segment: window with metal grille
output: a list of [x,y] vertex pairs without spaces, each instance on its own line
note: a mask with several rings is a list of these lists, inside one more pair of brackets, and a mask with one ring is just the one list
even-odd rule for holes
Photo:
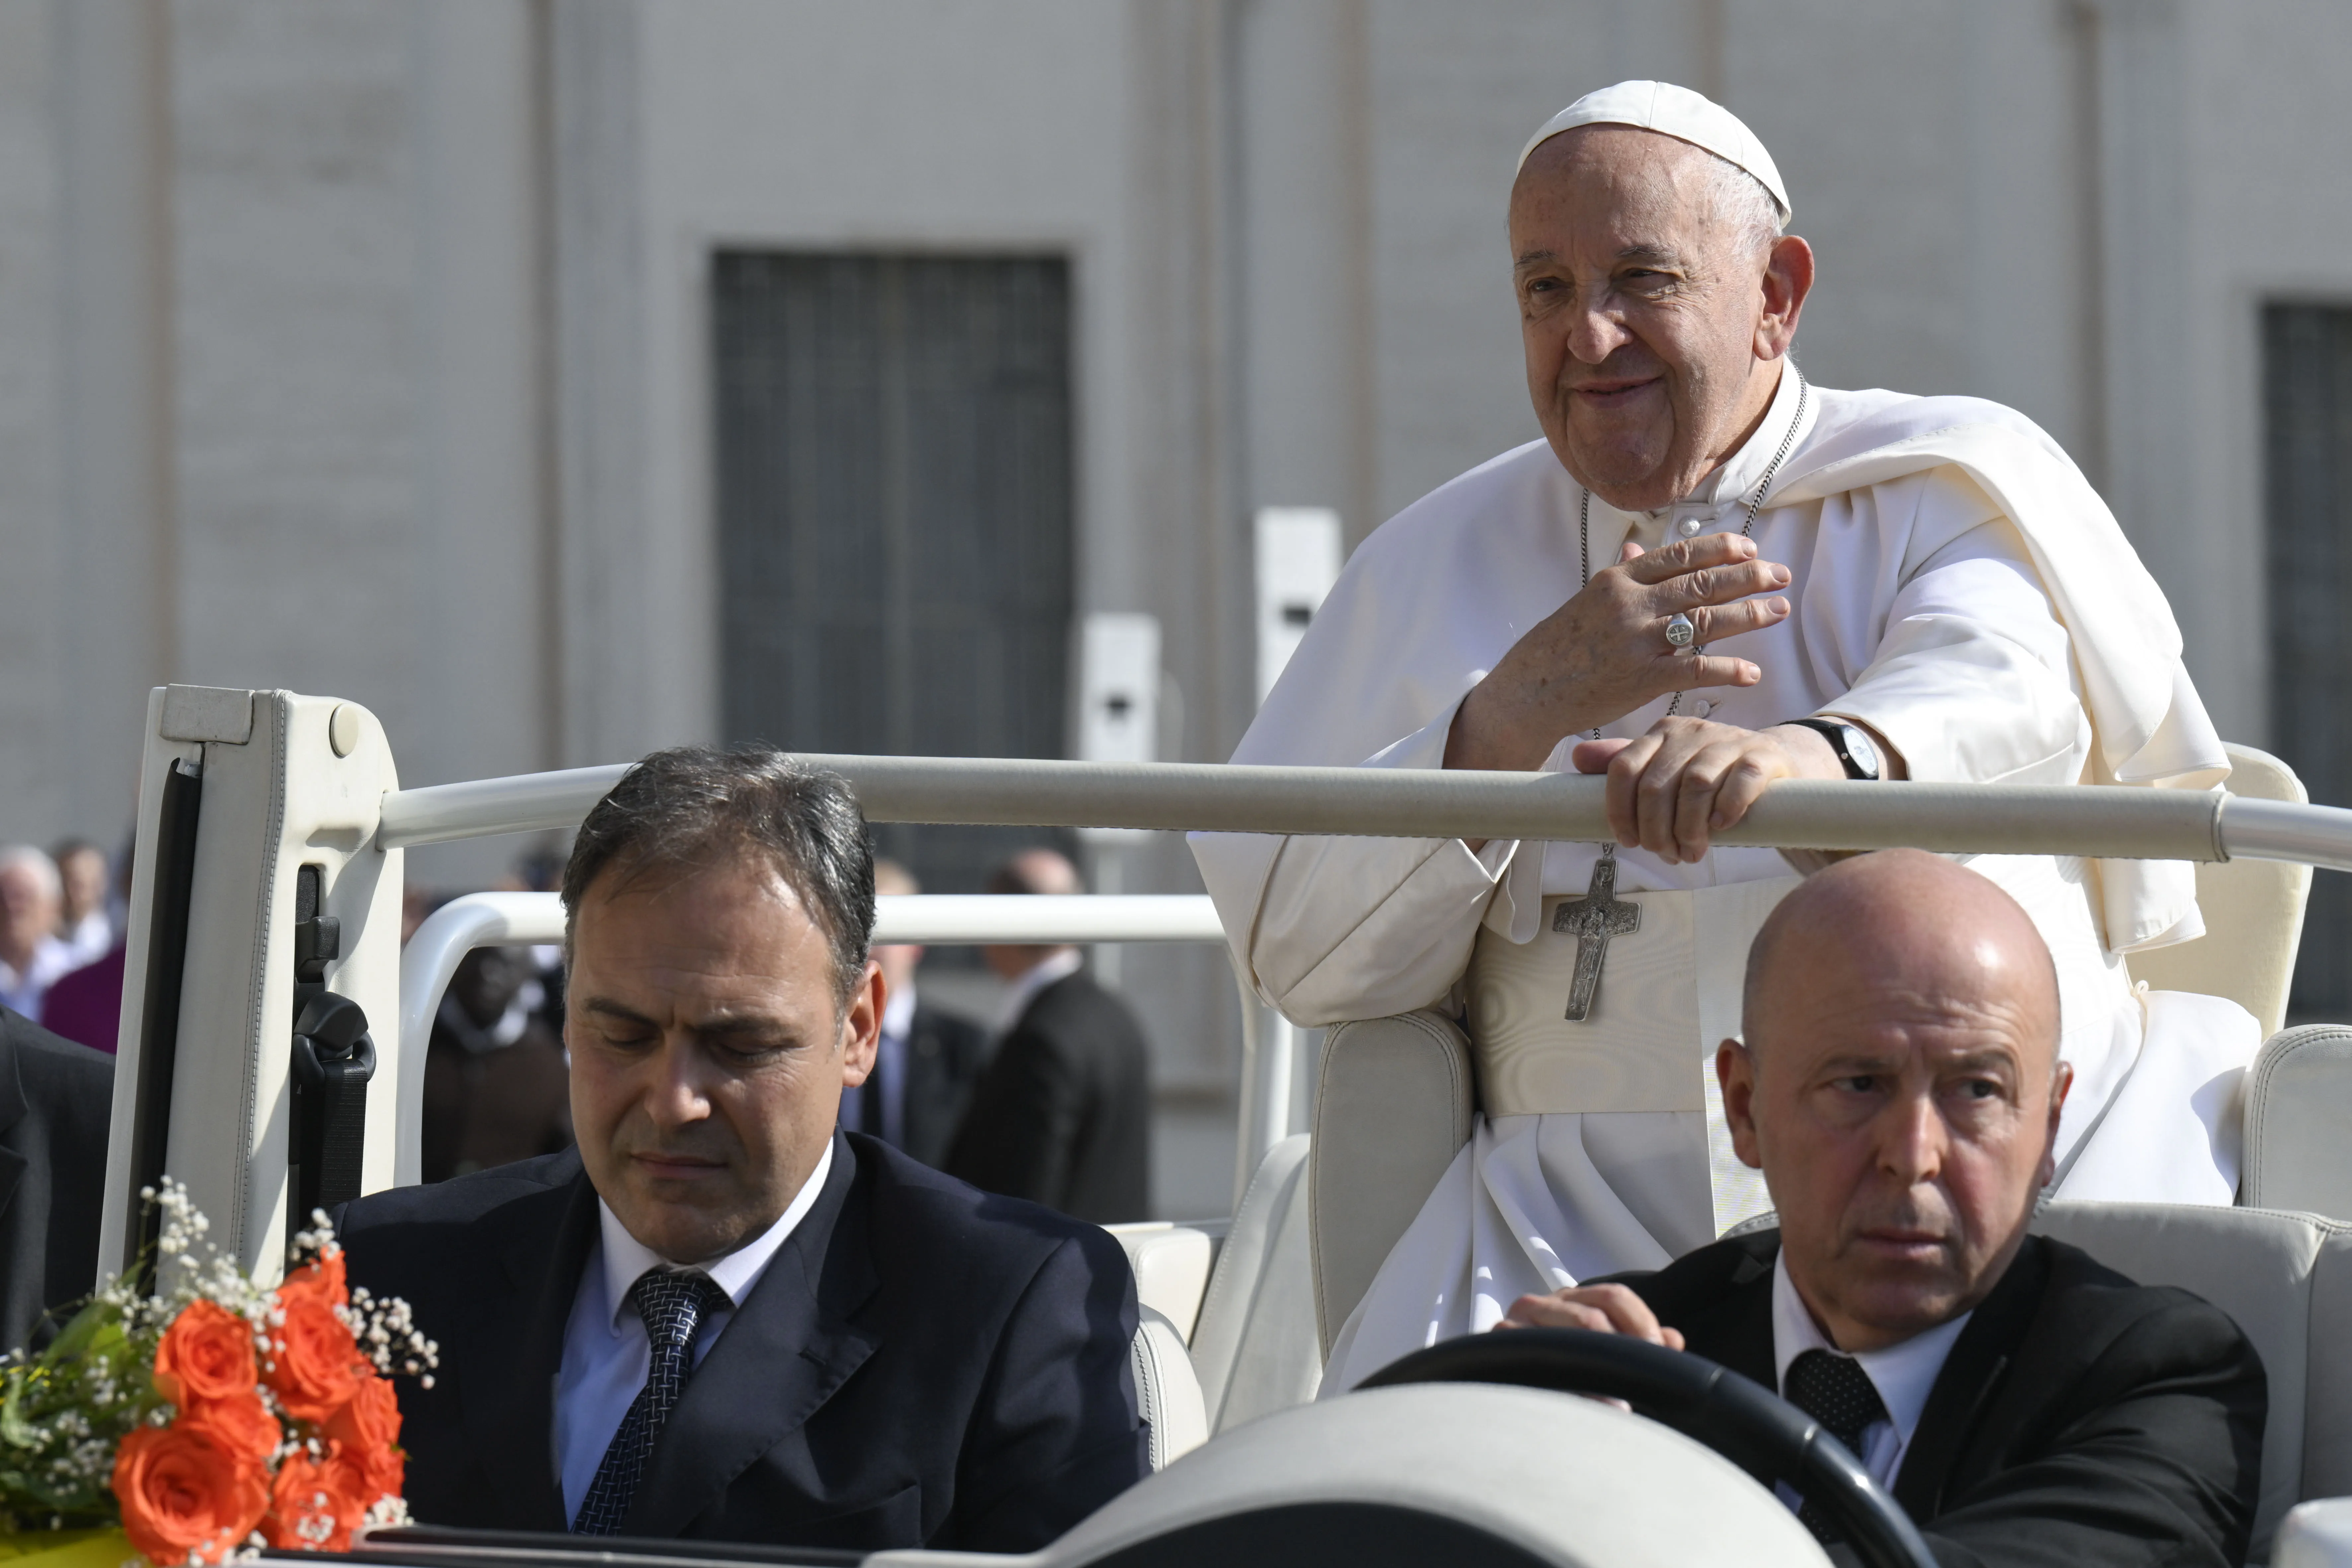
[[[722,708],[727,734],[802,751],[894,754],[1060,756],[1065,749],[1067,643],[1072,605],[1073,467],[1068,268],[1061,258],[848,255],[721,250],[712,263],[717,498],[723,614]],[[1055,840],[1050,832],[894,826],[877,828],[877,849],[909,865],[930,891],[976,891],[990,867],[1021,844]]]
[[[2352,307],[2274,303],[2263,310],[2271,651],[2271,736],[2273,748],[2300,775],[2314,802],[2335,805],[2352,800],[2352,706],[2343,700],[2343,673],[2352,663]],[[2324,873],[2314,878],[2289,1007],[2294,1019],[2339,1021],[2352,1016],[2352,879]]]

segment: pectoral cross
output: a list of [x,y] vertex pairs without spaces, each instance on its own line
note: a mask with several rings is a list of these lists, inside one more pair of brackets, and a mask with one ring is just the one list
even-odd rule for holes
[[1615,861],[1613,854],[1604,853],[1595,865],[1586,897],[1558,905],[1552,926],[1554,932],[1574,931],[1578,937],[1577,959],[1565,1018],[1573,1022],[1587,1021],[1595,1000],[1610,939],[1639,931],[1641,908],[1614,896]]

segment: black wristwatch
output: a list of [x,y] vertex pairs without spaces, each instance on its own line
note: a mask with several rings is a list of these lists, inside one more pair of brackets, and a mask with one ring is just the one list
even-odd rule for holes
[[1786,721],[1816,731],[1825,739],[1841,762],[1849,779],[1877,781],[1883,776],[1879,755],[1868,734],[1857,726],[1832,718],[1807,717]]

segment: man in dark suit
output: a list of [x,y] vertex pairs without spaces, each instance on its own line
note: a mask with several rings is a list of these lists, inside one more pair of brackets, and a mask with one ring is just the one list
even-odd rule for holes
[[58,1325],[43,1321],[46,1310],[86,1296],[95,1287],[112,1093],[113,1058],[51,1034],[14,1011],[0,1006],[0,1352],[45,1344]]
[[869,1071],[885,996],[867,951],[874,887],[863,823],[845,787],[770,751],[658,752],[634,768],[583,823],[565,877],[574,1151],[354,1202],[337,1218],[354,1284],[407,1299],[442,1358],[433,1388],[403,1380],[408,1503],[425,1523],[880,1550],[912,1546],[1016,1552],[1041,1546],[1147,1472],[1129,1352],[1138,1316],[1133,1282],[1114,1240],[1035,1206],[982,1194],[836,1124],[842,1092]]
[[[871,954],[883,974],[887,998],[877,1044],[875,1069],[863,1083],[844,1093],[843,1128],[880,1138],[926,1164],[940,1168],[988,1057],[988,1036],[978,1026],[922,1001],[914,983],[925,949],[919,944],[875,944]],[[915,878],[897,862],[877,858],[875,868],[877,894],[910,896],[921,890]]]
[[[1148,1051],[1139,1026],[1125,1004],[1086,974],[1076,947],[992,946],[982,950],[991,967],[1010,982],[1003,1037],[978,1085],[943,1168],[985,1190],[1029,1199],[1098,1225],[1149,1218],[1150,1102]],[[1083,891],[1076,869],[1057,852],[1036,847],[1016,856],[990,879],[991,893],[1072,895]]]
[[[1779,906],[1750,952],[1742,1044],[1725,1041],[1716,1065],[1738,1157],[1764,1171],[1780,1228],[1717,1241],[1657,1272],[1518,1300],[1506,1321],[1623,1331],[1706,1356],[1783,1394],[1838,1436],[1909,1511],[1943,1564],[2237,1564],[2246,1552],[2257,1494],[2266,1392],[2260,1359],[2229,1318],[2185,1290],[2140,1287],[2074,1248],[2027,1234],[2035,1196],[2049,1180],[2070,1069],[2058,1059],[2058,984],[2047,950],[2025,913],[1990,880],[1937,857],[1905,850],[1864,857],[1814,877]],[[1808,1504],[1800,1513],[1843,1562],[1854,1561],[1826,1519]]]

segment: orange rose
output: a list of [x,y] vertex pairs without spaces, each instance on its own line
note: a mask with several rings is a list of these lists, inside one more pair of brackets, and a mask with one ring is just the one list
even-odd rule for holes
[[260,1462],[225,1446],[204,1424],[180,1421],[165,1427],[140,1426],[125,1436],[119,1447],[112,1482],[129,1542],[154,1564],[177,1564],[194,1557],[214,1563],[244,1543],[270,1505],[269,1478]]
[[270,1545],[280,1550],[349,1551],[352,1532],[362,1521],[373,1497],[366,1496],[367,1481],[362,1468],[341,1453],[337,1445],[322,1463],[305,1451],[291,1456],[282,1464],[277,1477],[269,1514],[261,1528]]
[[243,1397],[205,1402],[181,1416],[181,1425],[195,1424],[207,1429],[226,1448],[258,1461],[267,1461],[283,1440],[283,1431],[278,1419],[266,1406],[257,1393],[247,1391]]
[[199,1300],[182,1310],[164,1333],[156,1355],[153,1371],[155,1386],[163,1397],[184,1411],[205,1402],[251,1396],[258,1381],[252,1325],[248,1320],[209,1300]]
[[320,1256],[302,1268],[289,1272],[277,1291],[282,1305],[299,1297],[317,1297],[331,1307],[348,1306],[345,1263],[342,1253],[339,1250]]
[[352,1331],[341,1322],[325,1298],[312,1289],[289,1294],[282,1289],[278,1296],[284,1321],[272,1329],[271,1360],[264,1377],[289,1415],[299,1420],[323,1425],[348,1403],[362,1384],[375,1376],[373,1366],[362,1356]]
[[326,1424],[325,1434],[365,1469],[372,1490],[369,1501],[383,1496],[399,1496],[405,1477],[403,1458],[397,1445],[402,1417],[394,1386],[389,1380],[375,1375],[361,1384],[352,1399]]

